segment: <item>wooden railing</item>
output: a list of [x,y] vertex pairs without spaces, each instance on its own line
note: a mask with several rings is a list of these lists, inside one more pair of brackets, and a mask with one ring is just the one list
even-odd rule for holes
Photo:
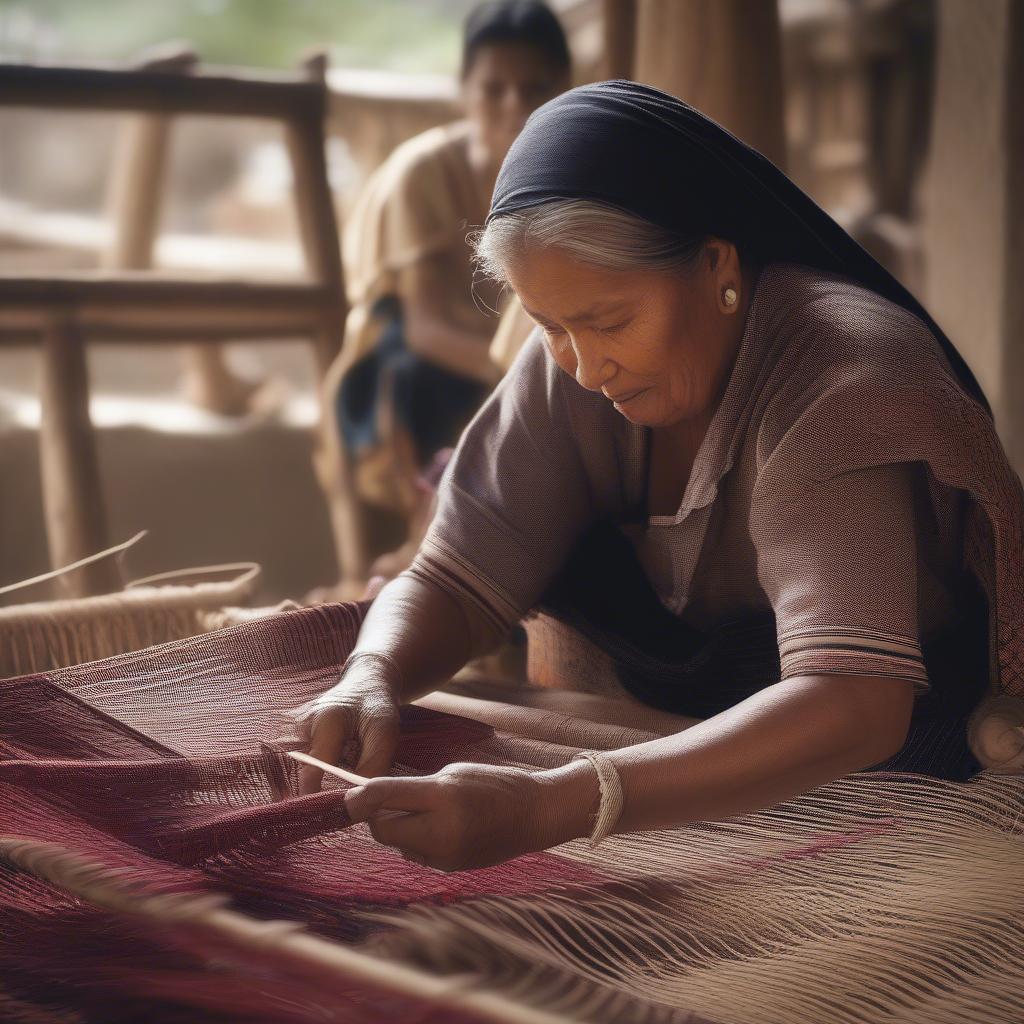
[[[337,226],[324,157],[324,125],[327,103],[324,60],[312,58],[300,73],[275,75],[199,69],[187,51],[161,56],[148,66],[129,69],[0,65],[1,105],[65,110],[122,111],[140,115],[115,208],[119,218],[116,243],[106,269],[95,272],[0,276],[0,343],[38,345],[42,359],[40,455],[48,544],[53,567],[74,562],[110,545],[89,408],[89,386],[84,349],[88,341],[129,339],[135,343],[223,342],[240,337],[303,337],[311,341],[322,374],[339,351],[347,309]],[[259,282],[162,275],[150,271],[164,161],[163,134],[169,119],[184,114],[273,119],[283,124],[293,173],[295,204],[309,278],[299,282]],[[120,589],[113,566],[99,562],[93,571],[73,574],[76,596]]]

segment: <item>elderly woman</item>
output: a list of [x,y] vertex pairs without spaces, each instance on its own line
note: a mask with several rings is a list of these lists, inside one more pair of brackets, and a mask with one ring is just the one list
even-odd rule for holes
[[398,707],[439,685],[474,656],[491,649],[523,614],[538,607],[570,624],[609,656],[624,688],[649,705],[704,719],[681,733],[539,772],[456,764],[425,778],[376,778],[347,794],[348,809],[407,857],[446,869],[482,866],[572,839],[731,817],[779,802],[854,771],[880,766],[962,779],[978,770],[964,723],[989,688],[1021,694],[1021,490],[996,438],[984,396],[962,359],[920,305],[778,170],[699,113],[667,95],[632,83],[612,82],[573,90],[536,111],[504,162],[477,250],[484,267],[509,284],[540,328],[464,435],[445,477],[435,519],[411,569],[386,587],[373,605],[339,682],[310,708],[311,753],[336,762],[350,740],[360,744],[359,771],[386,773],[396,745]]

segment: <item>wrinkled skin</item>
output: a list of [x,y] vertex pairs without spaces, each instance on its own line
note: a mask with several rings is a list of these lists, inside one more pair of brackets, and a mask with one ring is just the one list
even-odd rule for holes
[[350,790],[346,797],[346,809],[355,821],[368,820],[373,837],[382,844],[398,848],[406,858],[447,872],[491,865],[530,850],[529,835],[531,780],[525,771],[456,763],[426,778],[376,779],[364,786]]
[[[347,750],[354,748],[358,753],[355,770],[360,775],[371,777],[385,773],[390,769],[399,737],[399,705],[388,682],[365,664],[357,666],[335,685],[296,713],[304,737],[309,741],[308,751],[313,757],[330,764],[344,763]],[[318,792],[323,774],[318,768],[304,765],[299,773],[299,790],[302,794]]]

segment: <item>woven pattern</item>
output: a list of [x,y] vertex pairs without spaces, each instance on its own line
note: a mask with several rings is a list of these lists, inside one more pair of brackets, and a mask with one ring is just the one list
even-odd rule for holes
[[[492,992],[505,1001],[482,1014],[445,1006],[357,978],[344,979],[290,959],[229,942],[200,915],[169,923],[83,902],[0,848],[0,1014],[19,1021],[323,1021],[600,1020],[770,1024],[969,1021],[1004,1024],[1024,1018],[1024,784],[1020,778],[982,776],[967,785],[894,775],[852,777],[770,811],[723,824],[609,839],[594,851],[583,841],[482,871],[445,875],[402,860],[346,821],[340,790],[295,798],[293,765],[273,742],[287,720],[283,713],[329,685],[354,640],[361,619],[358,606],[331,606],[286,613],[115,659],[0,683],[5,714],[0,737],[0,833],[60,847],[97,865],[101,875],[148,895],[225,893],[247,918],[297,921],[339,946],[433,978],[458,978],[451,991]],[[617,723],[613,703],[587,697],[579,715],[443,694],[404,712],[399,771],[428,772],[454,759],[533,766],[567,763],[583,747],[600,750],[670,731],[671,720],[633,705]]]
[[231,607],[248,601],[252,587],[250,579],[244,578],[227,582],[135,586],[114,594],[83,598],[33,602],[0,608],[0,678],[96,660],[191,636],[218,627],[227,616],[261,612]]

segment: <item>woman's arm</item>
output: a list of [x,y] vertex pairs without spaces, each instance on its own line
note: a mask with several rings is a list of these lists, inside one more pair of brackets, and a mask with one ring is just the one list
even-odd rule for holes
[[401,678],[396,695],[401,705],[429,692],[448,680],[469,661],[495,649],[502,639],[469,601],[461,601],[437,585],[407,572],[400,575],[386,585],[370,607],[352,656],[370,653],[385,655]]
[[[399,290],[403,300],[407,344],[411,351],[454,372],[492,386],[501,378],[501,371],[490,359],[489,350],[493,329],[483,332],[473,330],[456,320],[445,297],[451,293],[450,273],[442,258],[434,256],[418,261],[402,271],[399,282]],[[496,316],[494,323],[495,330],[498,322]]]
[[[642,831],[728,818],[773,805],[888,758],[904,744],[913,700],[911,682],[884,678],[823,675],[789,679],[762,690],[735,707],[680,733],[605,754],[620,773],[624,806],[615,832]],[[481,867],[588,835],[600,800],[596,775],[589,762],[577,761],[560,768],[534,773],[486,766],[454,765],[427,779],[379,779],[351,791],[346,806],[355,820],[368,819],[378,841],[398,847],[413,859],[447,870]],[[401,818],[373,819],[384,809],[413,812]]]
[[[756,693],[739,704],[683,732],[605,754],[618,770],[623,790],[623,811],[615,831],[640,831],[729,818],[782,802],[847,774],[879,763],[899,751],[906,739],[913,700],[913,685],[910,681],[872,677],[821,675],[788,679]],[[557,806],[571,807],[593,790],[592,774],[574,765],[540,774],[550,790],[543,804],[550,814],[557,815]],[[577,834],[588,832],[593,818],[584,814],[576,823]]]

